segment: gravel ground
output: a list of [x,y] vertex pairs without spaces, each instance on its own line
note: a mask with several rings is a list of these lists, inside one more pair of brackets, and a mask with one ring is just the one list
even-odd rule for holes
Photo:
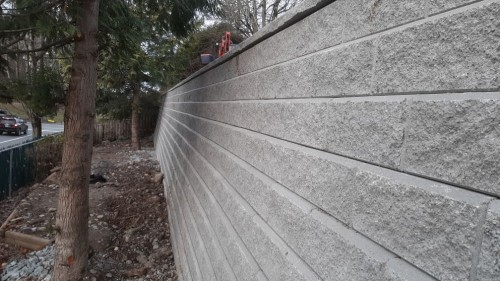
[[[93,172],[101,174],[108,180],[104,183],[90,184],[90,204],[89,233],[90,255],[88,269],[84,280],[127,280],[160,281],[177,280],[177,276],[171,246],[166,202],[164,197],[162,184],[154,182],[154,178],[159,172],[159,166],[155,159],[151,141],[143,141],[143,151],[132,151],[125,140],[103,144],[94,148],[93,163]],[[1,202],[0,222],[3,222],[13,209],[18,205],[19,213],[7,229],[50,239],[54,238],[54,228],[58,189],[57,182],[42,182],[22,190],[15,197]],[[0,243],[0,281],[26,280],[33,281],[50,280],[53,257],[53,246],[49,246],[40,251],[30,253],[25,249]]]

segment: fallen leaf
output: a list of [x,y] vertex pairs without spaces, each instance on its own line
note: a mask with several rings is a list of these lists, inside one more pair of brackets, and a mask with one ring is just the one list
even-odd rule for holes
[[67,262],[68,266],[72,266],[74,264],[75,260],[73,256],[69,256],[67,259]]
[[135,268],[128,271],[126,275],[129,277],[132,277],[143,276],[147,274],[149,268],[147,267],[143,267],[139,268]]

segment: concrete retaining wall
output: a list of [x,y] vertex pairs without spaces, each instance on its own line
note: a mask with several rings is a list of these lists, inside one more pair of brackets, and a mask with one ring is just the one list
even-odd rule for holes
[[165,177],[176,262],[181,280],[500,280],[500,42],[500,0],[437,0],[431,1],[349,0],[327,1],[310,0],[270,25],[227,55],[196,73],[168,92],[156,132],[156,149]]

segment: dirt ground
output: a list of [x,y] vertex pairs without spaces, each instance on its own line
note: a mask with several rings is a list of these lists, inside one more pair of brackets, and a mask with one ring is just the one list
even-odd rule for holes
[[[161,183],[154,183],[154,177],[159,171],[159,167],[153,156],[152,141],[143,141],[143,151],[132,151],[127,140],[105,143],[95,147],[92,161],[93,173],[100,173],[108,180],[104,183],[90,184],[89,242],[91,247],[88,272],[84,280],[177,280],[170,238],[166,204]],[[20,190],[14,197],[0,202],[0,224],[4,221],[15,207],[19,205],[17,215],[9,225],[8,229],[50,239],[54,238],[55,215],[57,206],[58,187],[57,183],[45,181]],[[0,273],[5,267],[7,262],[22,258],[28,251],[24,249],[0,243]]]

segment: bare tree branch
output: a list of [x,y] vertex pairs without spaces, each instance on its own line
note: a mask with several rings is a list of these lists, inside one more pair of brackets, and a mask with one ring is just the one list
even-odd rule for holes
[[274,20],[282,14],[294,7],[304,0],[225,0],[221,0],[220,4],[221,6],[221,10],[219,14],[219,18],[232,24],[235,29],[240,31],[242,35],[249,36],[255,33],[268,23]]
[[35,29],[33,28],[29,27],[31,28],[26,28],[11,30],[0,30],[0,34],[15,33],[20,33],[30,31]]
[[4,46],[2,47],[7,48],[19,42],[25,38],[21,37],[18,37],[20,38],[17,38],[12,41],[5,44],[4,45]]
[[74,38],[72,35],[71,37],[67,37],[62,39],[43,46],[38,48],[32,49],[9,50],[0,50],[0,55],[9,54],[21,54],[37,52],[41,51],[45,51],[53,47],[60,47],[74,42]]

